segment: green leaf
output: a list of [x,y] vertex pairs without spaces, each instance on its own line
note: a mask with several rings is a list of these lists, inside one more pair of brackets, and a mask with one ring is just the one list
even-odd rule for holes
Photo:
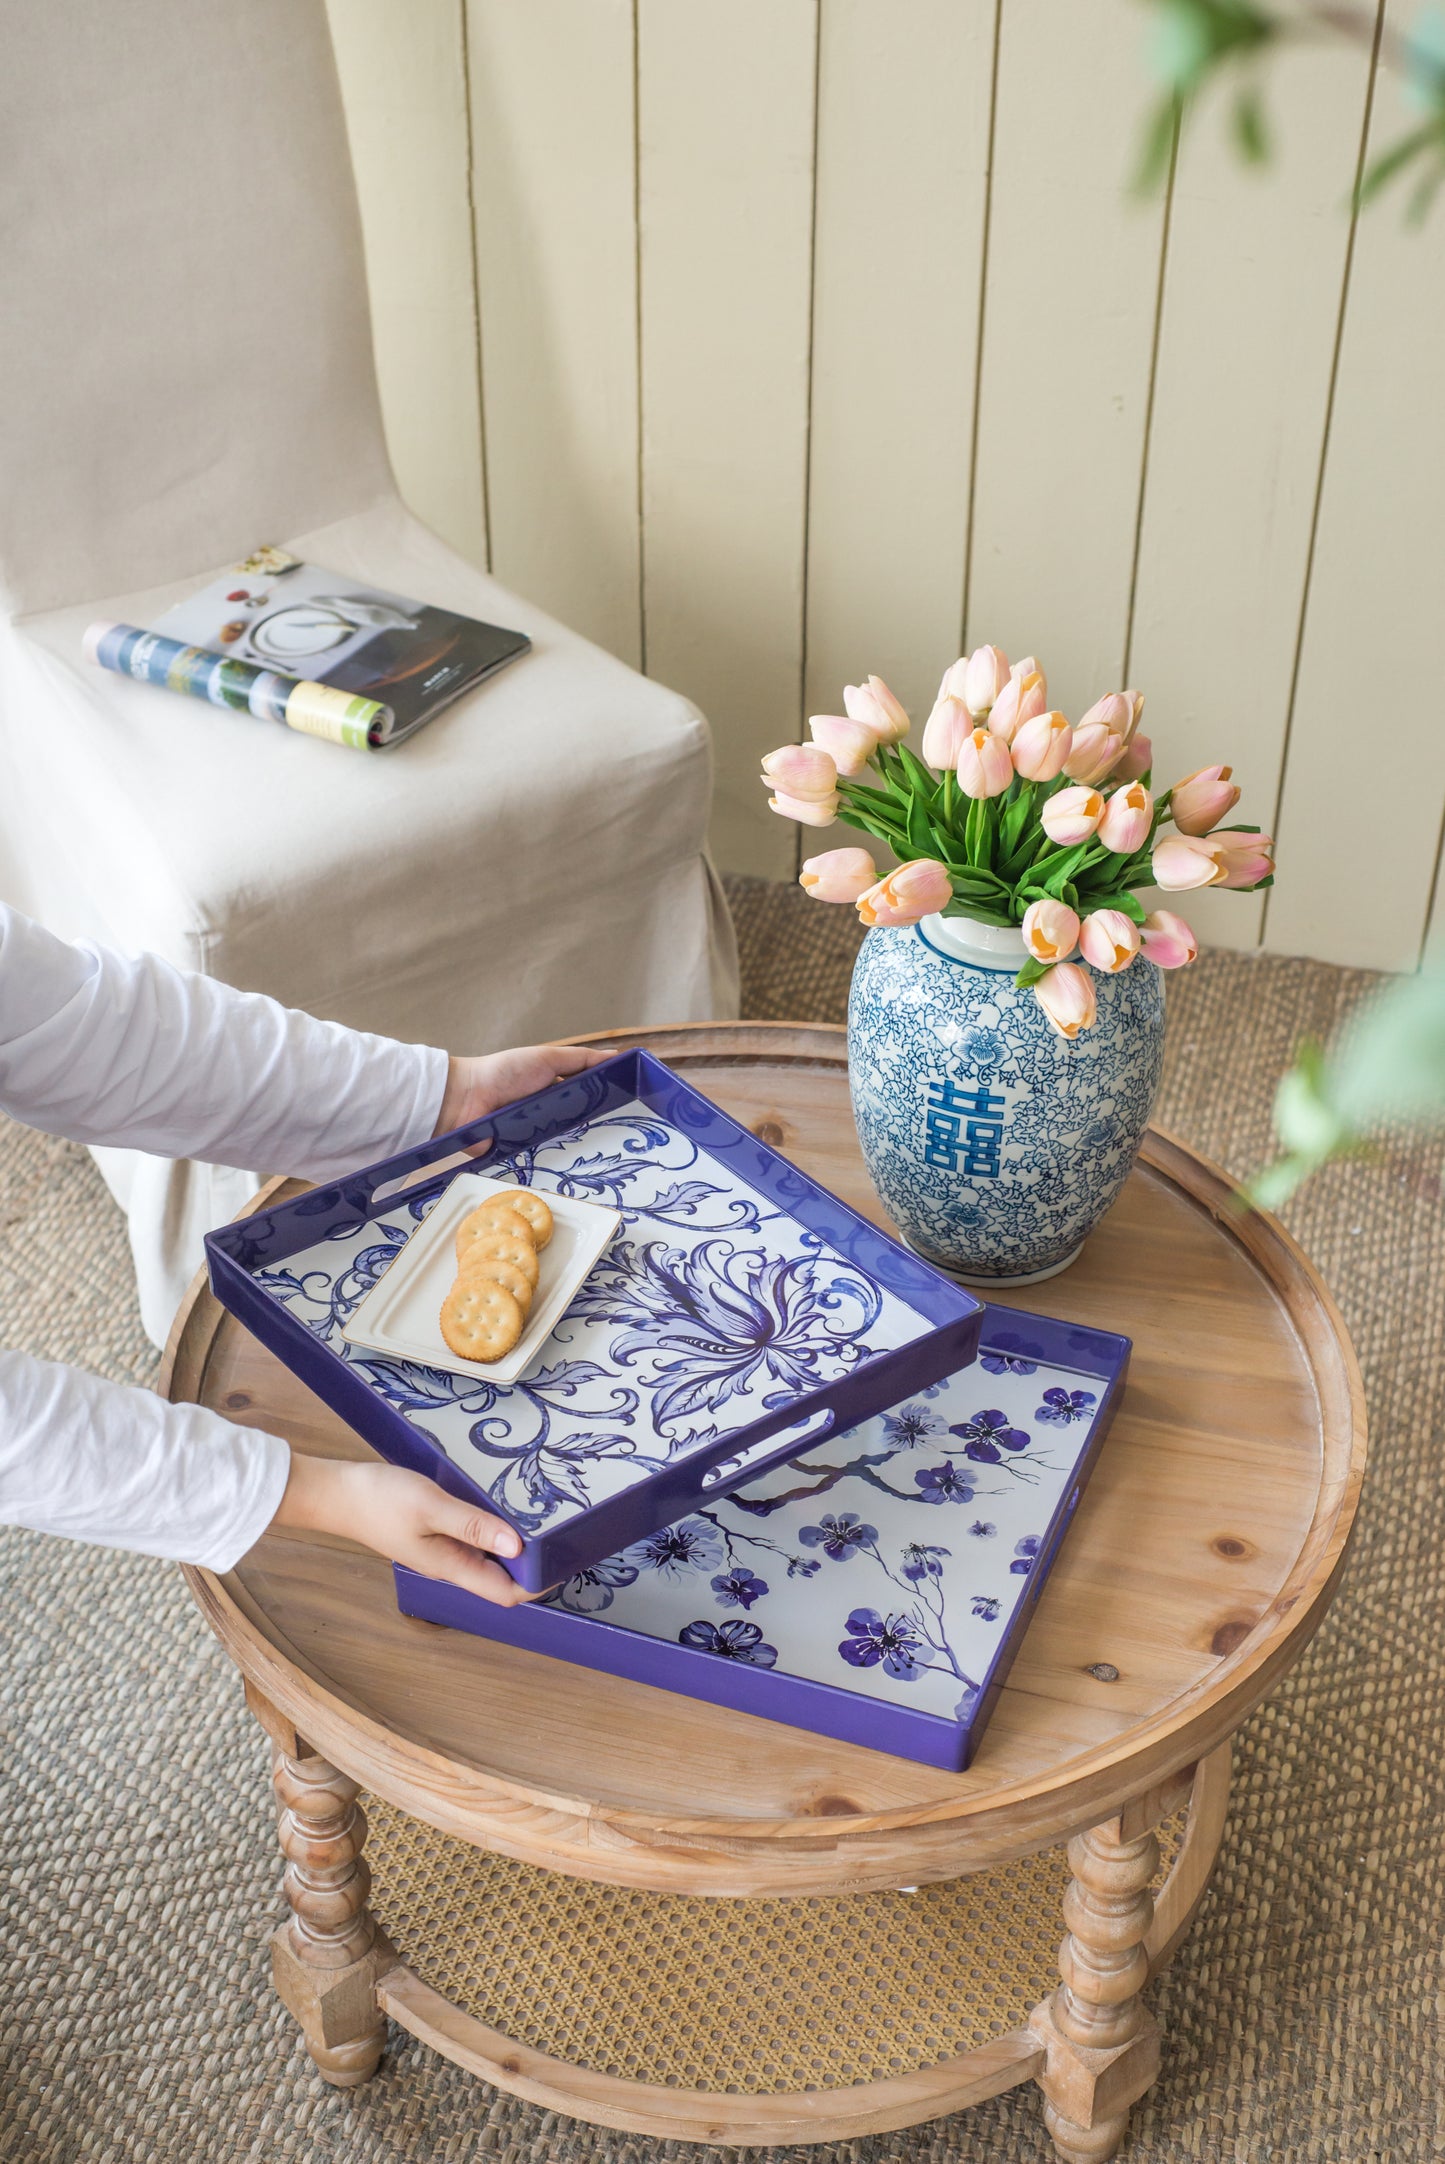
[[903,772],[916,797],[920,797],[927,806],[932,805],[938,786],[932,773],[905,744],[901,743],[895,748]]
[[1008,927],[1014,920],[1007,914],[955,898],[940,913],[946,917],[963,917],[989,924]]
[[1113,908],[1119,911],[1141,926],[1145,920],[1146,912],[1135,894],[1126,888],[1088,897],[1088,904],[1091,909]]
[[1267,162],[1270,153],[1268,135],[1258,88],[1252,85],[1238,92],[1232,109],[1231,120],[1235,141],[1244,159],[1249,163],[1260,164]]
[[1016,986],[1021,989],[1027,989],[1041,980],[1048,972],[1050,966],[1030,956],[1018,971],[1015,980]]
[[1442,122],[1438,115],[1406,134],[1374,161],[1362,176],[1355,192],[1355,207],[1362,210],[1402,171],[1431,148],[1441,143]]

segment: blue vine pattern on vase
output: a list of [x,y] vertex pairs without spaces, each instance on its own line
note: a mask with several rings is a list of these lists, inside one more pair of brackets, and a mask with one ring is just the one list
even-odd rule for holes
[[[969,1368],[668,1527],[628,1546],[610,1567],[583,1573],[544,1598],[557,1608],[716,1655],[919,1708],[947,1719],[969,1721],[1010,1626],[1029,1597],[1044,1537],[1089,1444],[1103,1387],[1093,1380],[1030,1358],[1024,1370]],[[1036,1422],[1036,1407],[1065,1403],[1081,1412],[1062,1424]]]
[[256,1270],[256,1281],[456,1463],[525,1534],[554,1526],[658,1472],[683,1452],[741,1429],[773,1409],[838,1378],[863,1359],[911,1341],[926,1327],[921,1316],[709,1156],[684,1130],[635,1101],[487,1164],[484,1173],[619,1210],[624,1223],[524,1378],[510,1386],[365,1351],[346,1342],[340,1330],[437,1199],[431,1194],[397,1198],[377,1218],[339,1231],[279,1266]]
[[1147,963],[1112,976],[1093,974],[1098,1013],[1094,1027],[1070,1043],[1056,1035],[1031,991],[1016,988],[1013,967],[982,967],[934,946],[926,925],[870,930],[855,963],[848,1007],[850,1095],[866,1166],[893,1220],[922,1254],[978,1278],[1023,1278],[1062,1265],[1113,1203],[1134,1161],[1161,1078],[1164,1028],[1162,973]]

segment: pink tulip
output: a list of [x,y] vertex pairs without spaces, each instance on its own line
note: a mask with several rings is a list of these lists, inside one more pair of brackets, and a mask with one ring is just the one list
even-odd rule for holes
[[1009,679],[1009,664],[1006,656],[997,647],[981,646],[969,656],[964,672],[964,699],[976,721],[987,717]]
[[817,744],[786,745],[766,756],[762,762],[762,780],[780,793],[796,800],[821,801],[835,794],[838,770],[831,755]]
[[1050,781],[1060,774],[1072,748],[1072,731],[1066,718],[1059,710],[1038,714],[1024,721],[1013,738],[1010,747],[1013,764],[1019,774],[1032,781]]
[[1040,821],[1050,840],[1059,845],[1070,846],[1088,839],[1098,828],[1105,810],[1105,799],[1091,788],[1075,786],[1057,792],[1046,801],[1040,810]]
[[1194,934],[1185,920],[1170,911],[1159,909],[1146,917],[1141,936],[1142,951],[1146,959],[1162,968],[1176,968],[1192,963],[1197,957],[1198,949]]
[[941,692],[925,725],[920,746],[923,760],[938,773],[957,764],[963,744],[973,730],[973,720],[961,698]]
[[1034,656],[1030,656],[1013,664],[1010,670],[1010,677],[1016,681],[1034,675],[1038,676],[1046,697],[1046,678],[1042,666]]
[[1142,946],[1139,926],[1122,911],[1106,908],[1089,913],[1083,921],[1079,943],[1082,956],[1092,967],[1106,974],[1119,973],[1131,965]]
[[870,675],[865,686],[845,686],[844,691],[845,711],[849,717],[870,727],[881,743],[894,744],[908,733],[910,725],[908,713],[880,677]]
[[961,699],[967,704],[966,686],[969,657],[965,655],[954,661],[944,673],[940,686],[939,697],[953,697]]
[[998,796],[1008,789],[1013,779],[1014,769],[1007,745],[986,727],[976,727],[965,739],[958,754],[957,771],[960,786],[966,796],[976,799]]
[[1133,781],[1141,778],[1151,770],[1154,759],[1152,743],[1149,737],[1136,734],[1127,740],[1122,756],[1118,759],[1113,769],[1114,778],[1123,781]]
[[1224,865],[1224,874],[1218,882],[1222,887],[1238,890],[1252,888],[1273,874],[1273,841],[1268,835],[1242,832],[1217,831],[1206,838],[1216,846]]
[[1087,970],[1076,963],[1063,962],[1053,967],[1032,988],[1055,1032],[1071,1040],[1093,1025],[1096,1015],[1096,998],[1092,979]]
[[1071,780],[1094,786],[1111,775],[1125,748],[1123,738],[1110,730],[1099,721],[1076,724],[1073,734],[1073,747],[1063,771]]
[[1025,678],[1010,678],[1003,687],[988,717],[989,728],[1007,743],[1011,743],[1022,724],[1046,712],[1046,691],[1042,673],[1034,672]]
[[833,760],[838,774],[850,777],[861,776],[877,749],[878,741],[875,732],[864,723],[840,716],[815,716],[810,718],[809,729],[814,743],[828,753]]
[[1127,855],[1142,847],[1150,833],[1154,808],[1152,796],[1141,782],[1135,781],[1119,789],[1108,799],[1098,830],[1099,840],[1111,851]]
[[925,858],[910,861],[883,877],[857,899],[858,916],[868,927],[909,925],[943,909],[952,897],[952,882],[944,864]]
[[1080,920],[1075,911],[1061,901],[1042,899],[1030,904],[1020,925],[1024,942],[1032,959],[1048,964],[1062,962],[1073,952],[1079,938]]
[[1215,848],[1215,838],[1169,835],[1156,844],[1152,857],[1153,884],[1170,891],[1180,891],[1220,884],[1224,868],[1222,853]]
[[1110,732],[1127,742],[1134,732],[1134,718],[1133,695],[1114,691],[1098,699],[1087,711],[1076,726],[1076,733],[1100,723]]
[[1132,741],[1137,732],[1145,702],[1145,694],[1134,690],[1127,690],[1119,695],[1128,703],[1129,711],[1128,725],[1125,731],[1126,741]]
[[1239,803],[1242,790],[1231,781],[1232,769],[1228,766],[1214,766],[1192,773],[1170,791],[1169,813],[1180,832],[1196,836],[1206,834]]
[[814,899],[832,903],[856,903],[862,893],[877,883],[878,875],[874,860],[868,851],[859,846],[831,850],[804,862],[798,882]]
[[806,826],[825,827],[834,823],[841,803],[839,795],[835,792],[827,799],[798,799],[779,791],[769,798],[769,806],[775,813]]

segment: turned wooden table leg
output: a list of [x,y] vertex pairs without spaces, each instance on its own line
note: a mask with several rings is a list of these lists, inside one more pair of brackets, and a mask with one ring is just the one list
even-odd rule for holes
[[1150,1972],[1145,1940],[1155,1913],[1150,1887],[1159,1863],[1158,1841],[1148,1825],[1135,1832],[1128,1812],[1071,1840],[1067,1850],[1072,1878],[1064,1899],[1065,1935],[1059,1957],[1061,1984],[1033,2013],[1029,2024],[1046,2047],[1045,2067],[1037,2078],[1045,2096],[1045,2120],[1063,2164],[1096,2164],[1115,2155],[1124,2138],[1130,2106],[1152,2085],[1159,2068],[1158,2026],[1139,1995]]
[[371,1875],[362,1854],[367,1829],[356,1784],[318,1755],[292,1756],[278,1746],[272,1774],[279,1803],[278,1837],[287,1861],[283,1884],[292,1915],[272,1936],[273,1975],[278,1993],[301,2025],[308,2050],[325,2080],[339,2087],[357,2086],[375,2073],[383,2048],[386,2027],[376,2001],[375,1978],[391,1957],[367,1906]]

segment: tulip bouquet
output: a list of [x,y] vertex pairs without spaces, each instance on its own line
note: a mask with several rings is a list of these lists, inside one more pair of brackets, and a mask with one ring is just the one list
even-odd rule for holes
[[1032,987],[1054,1029],[1068,1039],[1093,1025],[1096,1009],[1091,969],[1115,975],[1142,957],[1165,969],[1193,962],[1198,948],[1187,922],[1166,908],[1147,914],[1134,889],[1259,888],[1273,881],[1273,843],[1255,827],[1220,825],[1241,796],[1227,766],[1207,766],[1155,798],[1151,791],[1152,748],[1138,727],[1144,698],[1132,690],[1104,695],[1076,724],[1048,706],[1045,674],[1033,656],[1012,666],[1000,649],[985,645],[947,669],[916,755],[905,743],[910,717],[879,677],[844,690],[845,715],[813,717],[810,743],[784,746],[761,762],[773,811],[818,828],[839,819],[879,839],[904,861],[883,877],[865,848],[832,849],[804,863],[800,883],[818,900],[854,903],[866,926],[907,925],[934,913],[1020,928],[1027,955],[1016,982]]

